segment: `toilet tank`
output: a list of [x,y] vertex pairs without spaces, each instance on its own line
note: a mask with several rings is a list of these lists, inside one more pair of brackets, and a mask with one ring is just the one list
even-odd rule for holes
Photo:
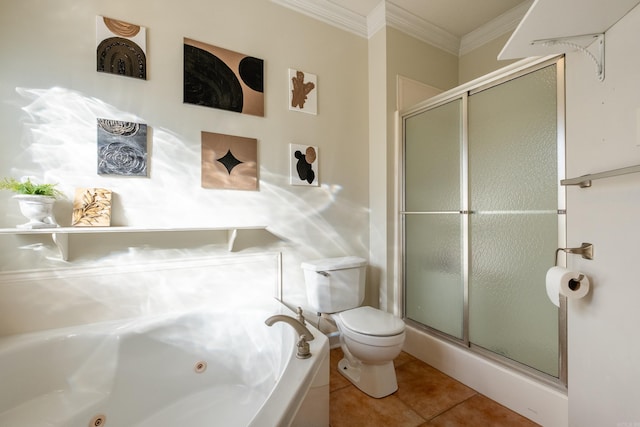
[[313,260],[302,263],[306,285],[308,302],[315,311],[322,313],[335,313],[360,306],[364,300],[365,293],[366,263],[365,259],[353,256]]

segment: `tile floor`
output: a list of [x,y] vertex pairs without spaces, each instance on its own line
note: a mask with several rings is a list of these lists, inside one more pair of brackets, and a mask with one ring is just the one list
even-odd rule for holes
[[466,426],[491,427],[533,427],[537,424],[504,407],[410,355],[404,352],[395,360],[395,364],[399,388],[394,394],[381,399],[372,398],[360,391],[337,371],[337,364],[344,354],[339,348],[331,350],[330,357],[331,364],[330,383],[330,427],[420,427],[443,426],[449,427]]

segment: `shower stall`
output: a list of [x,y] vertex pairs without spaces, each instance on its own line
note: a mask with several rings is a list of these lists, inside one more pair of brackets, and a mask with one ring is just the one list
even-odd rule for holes
[[546,297],[545,276],[557,248],[565,244],[565,196],[559,182],[564,176],[564,59],[556,57],[504,74],[497,74],[442,94],[402,113],[401,184],[399,222],[402,253],[400,263],[404,317],[407,323],[489,358],[557,385],[566,384],[566,306],[557,308]]

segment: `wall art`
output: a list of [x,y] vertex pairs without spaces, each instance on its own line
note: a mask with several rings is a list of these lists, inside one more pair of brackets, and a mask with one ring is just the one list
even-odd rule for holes
[[187,103],[236,112],[258,116],[264,116],[263,69],[263,60],[186,38],[184,38],[184,45],[183,102]]
[[319,186],[318,173],[318,148],[314,146],[310,146],[295,144],[290,144],[290,185],[309,186]]
[[147,176],[147,124],[97,118],[97,135],[98,157],[97,174],[104,175]]
[[289,108],[290,110],[303,112],[311,114],[317,114],[317,76],[313,74],[303,72],[299,70],[290,69],[288,70],[289,82]]
[[202,143],[201,172],[201,184],[203,188],[243,190],[257,190],[258,186],[257,171],[257,139],[206,132],[201,132]]
[[147,75],[146,54],[146,28],[141,26],[97,15],[96,22],[96,43],[97,71],[137,78],[146,80]]
[[73,205],[72,222],[72,226],[110,226],[111,220],[111,205],[112,193],[110,190],[102,188],[76,188]]

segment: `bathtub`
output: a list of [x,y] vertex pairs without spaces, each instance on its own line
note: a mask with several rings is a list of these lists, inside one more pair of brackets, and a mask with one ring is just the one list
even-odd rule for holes
[[245,307],[231,311],[213,309],[91,324],[0,338],[0,427],[108,427],[297,426],[328,426],[329,384],[329,345],[326,337],[308,324],[316,339],[310,342],[312,358],[302,360],[295,357],[297,335],[291,326],[280,321],[269,328],[263,321],[272,314],[295,314],[274,299],[257,306]]

